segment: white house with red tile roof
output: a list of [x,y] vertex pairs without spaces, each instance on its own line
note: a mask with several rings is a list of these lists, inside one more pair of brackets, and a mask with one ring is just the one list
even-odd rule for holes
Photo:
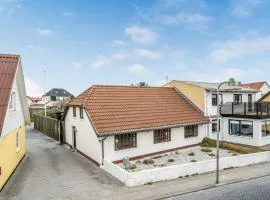
[[257,101],[266,94],[270,91],[270,87],[268,83],[266,81],[263,81],[259,82],[254,82],[242,84],[240,85],[243,87],[256,90],[257,91],[259,91],[256,94],[256,101]]
[[70,102],[65,117],[65,142],[78,151],[101,166],[104,158],[111,161],[117,162],[121,162],[123,158],[127,157],[131,158],[142,157],[192,146],[198,145],[206,135],[207,127],[209,120],[203,113],[182,94],[176,88],[152,87],[112,86],[106,86],[94,85],[81,94]]

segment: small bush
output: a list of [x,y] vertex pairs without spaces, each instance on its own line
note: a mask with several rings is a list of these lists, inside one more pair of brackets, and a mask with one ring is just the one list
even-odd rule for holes
[[175,154],[179,154],[178,150],[177,152],[176,150]]
[[193,152],[189,153],[188,152],[188,156],[195,156],[195,153]]
[[158,165],[161,167],[162,167],[166,166],[163,164]]
[[141,164],[141,161],[139,160],[136,161],[137,164]]
[[168,158],[168,162],[174,162],[174,159],[170,158],[169,160]]
[[157,159],[163,157],[160,155],[156,155],[158,156],[154,156],[153,159]]
[[136,164],[132,164],[129,166],[129,170],[130,168],[131,170],[136,169],[137,165],[136,167]]
[[216,155],[213,153],[208,154],[209,156],[214,157]]
[[143,164],[147,165],[154,164],[154,160],[150,159],[144,159],[143,162]]
[[203,147],[215,147],[216,145],[216,141],[205,137],[206,138],[203,138],[201,145]]
[[196,162],[198,161],[194,159],[189,162]]
[[204,152],[212,152],[212,149],[205,147],[206,148],[202,148],[201,151]]

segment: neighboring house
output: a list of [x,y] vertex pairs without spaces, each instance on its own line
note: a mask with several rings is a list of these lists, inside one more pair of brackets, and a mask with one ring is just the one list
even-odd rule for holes
[[34,104],[36,104],[42,101],[42,97],[33,97],[27,96],[27,102],[29,107]]
[[257,101],[263,97],[264,95],[270,91],[270,87],[268,83],[265,81],[261,81],[263,82],[256,82],[241,84],[242,87],[248,88],[258,91],[256,95],[256,101]]
[[20,56],[16,55],[0,55],[0,191],[6,182],[22,159],[25,154],[25,124],[29,122],[29,114],[26,95],[24,79],[21,62]]
[[104,86],[94,85],[69,102],[65,117],[65,139],[66,143],[93,161],[98,165],[102,165],[104,158],[111,161],[120,162],[126,157],[133,158],[143,157],[192,146],[198,145],[206,135],[209,119],[193,104],[181,93],[174,88],[154,87],[111,86]]
[[65,100],[67,101],[71,100],[74,96],[70,93],[64,89],[58,88],[53,88],[42,96],[43,100],[43,101],[50,102],[56,102],[61,100]]
[[270,91],[268,92],[259,99],[258,102],[266,102],[270,103]]
[[[222,114],[221,123],[221,140],[248,145],[255,146],[262,146],[270,144],[270,103],[260,102],[262,103],[255,103],[251,105],[247,103],[241,104],[237,104],[223,105],[221,109],[221,116]],[[209,136],[214,139],[216,138],[216,133]]]
[[[217,119],[216,121],[217,113],[217,91],[218,83],[201,82],[187,81],[180,81],[174,80],[164,85],[164,87],[175,87],[191,100],[195,105],[201,109],[205,116],[209,116],[212,123],[209,127],[208,136],[210,137],[212,133],[217,132]],[[256,101],[256,96],[255,96],[258,91],[249,88],[245,88],[240,86],[235,86],[223,85],[220,89],[220,104],[226,104],[234,102],[236,104],[240,104],[243,102],[247,102],[251,104]]]

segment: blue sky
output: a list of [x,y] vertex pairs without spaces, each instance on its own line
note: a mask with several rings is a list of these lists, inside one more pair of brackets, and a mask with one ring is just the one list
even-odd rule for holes
[[34,96],[43,94],[43,69],[46,69],[46,89],[57,87],[64,88],[76,95],[93,84],[130,84],[145,81],[152,85],[161,85],[166,82],[166,76],[170,80],[222,81],[232,77],[241,82],[264,80],[268,81],[270,70],[270,15],[269,11],[270,1],[264,0],[164,0],[149,1],[133,0],[101,0],[97,1],[77,0],[0,0],[0,21],[1,25],[0,38],[0,53],[13,53],[20,54],[22,58],[28,95]]

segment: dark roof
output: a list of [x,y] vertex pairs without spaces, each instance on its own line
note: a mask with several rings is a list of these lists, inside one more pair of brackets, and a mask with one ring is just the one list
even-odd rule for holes
[[73,97],[73,95],[64,89],[60,88],[54,88],[52,89],[43,95],[44,96],[51,96],[66,97]]
[[13,84],[15,75],[17,70],[17,68],[20,58],[18,55],[6,55],[0,54],[0,136],[2,131],[2,130],[8,105],[9,101],[9,99]]
[[92,123],[95,130],[98,135],[107,135],[132,131],[146,130],[164,127],[175,127],[183,125],[191,124],[208,123],[209,119],[206,117],[180,93],[175,88],[163,87],[142,87],[120,86],[108,86],[94,85],[72,100],[69,104],[69,106],[83,106],[88,112]]

